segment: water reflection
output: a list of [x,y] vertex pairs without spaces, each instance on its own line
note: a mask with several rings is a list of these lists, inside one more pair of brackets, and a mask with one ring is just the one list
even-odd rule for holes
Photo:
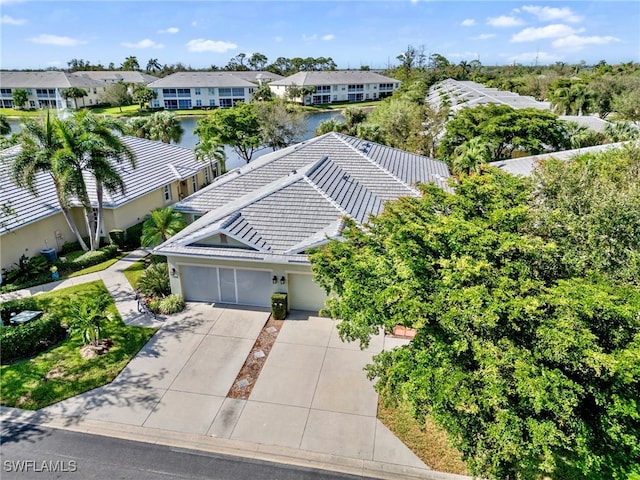
[[[339,111],[333,111],[327,112],[312,113],[307,115],[307,131],[302,140],[306,140],[312,138],[316,129],[321,122],[327,120],[332,119],[345,120]],[[181,123],[184,130],[184,134],[179,145],[188,148],[194,148],[198,142],[198,138],[194,133],[198,117],[186,117],[181,119]],[[225,147],[225,151],[227,155],[227,168],[232,169],[241,166],[245,164],[244,160],[235,153],[231,147]],[[12,133],[18,133],[21,131],[20,120],[8,120]],[[258,151],[254,154],[253,159],[257,159],[260,155],[273,151],[269,148]]]

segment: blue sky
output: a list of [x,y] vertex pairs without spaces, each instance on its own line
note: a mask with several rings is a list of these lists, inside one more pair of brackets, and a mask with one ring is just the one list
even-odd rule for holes
[[439,53],[454,63],[478,59],[485,65],[501,65],[515,62],[527,65],[586,61],[589,65],[603,59],[610,63],[640,61],[640,1],[632,1],[467,1],[384,0],[350,1],[266,0],[250,2],[229,0],[221,1],[37,1],[0,0],[1,69],[66,67],[69,60],[76,58],[106,65],[112,62],[118,67],[129,56],[136,56],[143,69],[151,57],[163,64],[183,63],[197,69],[213,65],[223,66],[238,53],[264,53],[271,62],[278,57],[332,57],[340,68],[358,68],[363,65],[380,68],[399,63],[396,58],[408,45],[423,46],[426,54]]

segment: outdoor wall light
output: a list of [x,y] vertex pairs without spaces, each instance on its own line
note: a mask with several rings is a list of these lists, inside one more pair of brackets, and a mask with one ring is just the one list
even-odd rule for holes
[[178,277],[176,268],[172,268],[171,271],[171,276],[174,277]]
[[280,279],[280,284],[283,285],[284,285],[286,280],[284,276],[283,275]]
[[277,276],[274,275],[272,278],[272,282],[273,284],[277,284],[278,280]]

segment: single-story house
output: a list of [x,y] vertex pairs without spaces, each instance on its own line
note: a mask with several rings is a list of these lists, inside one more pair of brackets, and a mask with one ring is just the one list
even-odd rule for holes
[[291,99],[307,105],[312,104],[327,104],[337,102],[356,102],[381,99],[391,95],[401,86],[399,81],[372,71],[352,70],[344,71],[313,71],[299,72],[283,79],[270,82],[269,86],[274,94],[279,97],[288,97],[291,87],[314,87],[315,93]]
[[573,158],[579,155],[590,153],[596,153],[608,150],[621,148],[625,142],[615,143],[585,147],[577,149],[541,154],[529,156],[490,162],[489,165],[498,168],[514,175],[527,176],[531,176],[534,170],[539,163],[552,158],[565,161]]
[[307,251],[334,238],[340,238],[346,216],[360,223],[381,212],[386,201],[420,194],[415,184],[433,182],[443,188],[448,188],[449,170],[444,162],[333,132],[263,156],[214,180],[212,184],[174,205],[193,223],[155,249],[155,253],[168,256],[172,291],[191,301],[269,306],[273,292],[287,292],[290,309],[321,310],[326,298],[325,292],[313,282]]
[[201,108],[205,109],[218,107],[227,108],[235,106],[239,102],[249,103],[253,97],[253,89],[265,82],[270,82],[284,77],[267,71],[215,71],[213,72],[178,72],[150,83],[146,86],[154,90],[156,96],[149,105],[153,108],[178,109],[186,109]]
[[[151,210],[171,204],[195,192],[213,180],[213,172],[208,164],[196,160],[191,149],[149,140],[126,136],[121,139],[134,153],[136,158],[136,169],[124,160],[118,167],[126,188],[125,194],[118,193],[112,194],[105,192],[103,200],[104,209],[102,231],[105,237],[111,229],[125,229],[140,222]],[[9,179],[9,168],[12,158],[19,154],[21,146],[14,146],[0,152],[0,204],[10,206],[15,213],[3,216],[0,225],[0,267],[8,269],[24,254],[30,257],[39,254],[41,249],[52,248],[59,250],[64,243],[75,241],[75,237],[69,228],[60,209],[53,183],[49,175],[45,173],[37,174],[35,183],[38,194],[36,198],[26,189],[16,185]],[[88,174],[84,174],[93,206],[98,204],[95,198],[95,180]],[[79,229],[84,233],[83,210],[79,206],[71,209]]]
[[[54,108],[59,109],[91,106],[100,104],[100,97],[110,85],[119,81],[127,83],[140,83],[145,84],[153,81],[156,77],[132,71],[109,71],[77,72],[73,73],[62,71],[0,71],[0,107],[5,108],[23,107],[34,108]],[[65,99],[62,91],[72,87],[83,88],[88,93],[84,97],[75,99],[71,98]],[[25,105],[14,105],[13,94],[17,89],[27,90],[28,99]]]
[[500,105],[507,105],[515,109],[534,108],[541,110],[550,110],[550,103],[537,101],[534,97],[524,96],[512,92],[500,90],[471,81],[463,81],[451,79],[446,79],[432,86],[426,98],[426,102],[436,109],[445,101],[449,102],[451,113],[454,114],[462,108],[471,108],[481,105],[491,104]]

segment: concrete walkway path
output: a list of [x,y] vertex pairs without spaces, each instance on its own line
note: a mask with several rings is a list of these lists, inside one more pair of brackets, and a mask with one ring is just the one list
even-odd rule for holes
[[156,320],[138,312],[133,291],[122,271],[147,253],[141,250],[132,253],[104,271],[9,294],[13,298],[101,279],[110,291],[122,317],[128,324],[157,326],[159,330],[112,383],[34,412],[0,407],[0,419],[4,422],[25,422],[150,442],[321,468],[377,478],[461,479],[466,477],[431,471],[376,418],[377,395],[362,370],[374,354],[408,341],[382,335],[375,337],[366,351],[339,339],[334,321],[304,312],[292,312],[280,332],[248,400],[231,399],[226,396],[269,315],[266,309],[189,302],[185,312]]

